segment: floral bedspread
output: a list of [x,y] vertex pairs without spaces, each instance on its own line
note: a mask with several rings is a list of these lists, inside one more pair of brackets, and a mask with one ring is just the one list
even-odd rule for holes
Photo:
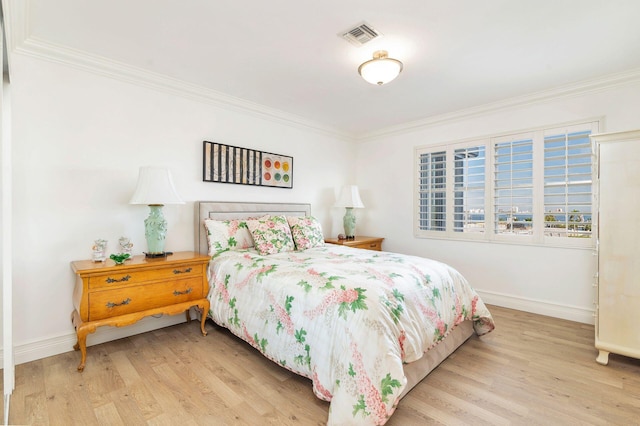
[[227,251],[214,256],[209,268],[211,310],[209,314],[212,319],[252,345],[269,358],[296,373],[311,378],[315,395],[322,400],[331,401],[328,424],[384,424],[391,415],[406,384],[402,365],[417,360],[463,320],[472,319],[476,333],[480,336],[492,330],[494,325],[491,315],[476,293],[459,273],[448,265],[428,259],[385,252],[378,252],[333,245],[328,245],[301,251],[262,256],[253,250]]

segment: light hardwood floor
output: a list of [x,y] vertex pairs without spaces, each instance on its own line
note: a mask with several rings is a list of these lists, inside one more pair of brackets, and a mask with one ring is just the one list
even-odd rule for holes
[[[11,401],[10,424],[65,425],[320,425],[326,423],[328,404],[315,398],[309,380],[294,375],[262,357],[251,347],[211,323],[207,323],[208,337],[201,336],[197,321],[90,347],[84,373],[75,372],[80,354],[74,351],[16,366],[16,386]],[[571,425],[640,424],[640,361],[611,354],[608,367],[595,363],[594,334],[592,326],[496,307],[490,307],[496,321],[496,331],[480,338],[474,336],[453,354],[405,397],[387,424],[393,426],[437,424],[492,425]]]

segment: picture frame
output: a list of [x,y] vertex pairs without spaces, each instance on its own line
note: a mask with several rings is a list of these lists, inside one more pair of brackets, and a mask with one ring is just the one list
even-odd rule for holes
[[207,182],[224,183],[283,188],[293,188],[293,157],[289,156],[208,141],[203,141],[203,181]]

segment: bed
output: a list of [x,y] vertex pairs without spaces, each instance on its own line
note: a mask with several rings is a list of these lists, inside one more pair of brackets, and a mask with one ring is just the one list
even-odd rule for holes
[[[323,243],[319,224],[312,218],[310,204],[195,202],[195,251],[212,256],[208,274],[210,287],[211,319],[254,347],[269,359],[296,373],[311,379],[314,393],[319,399],[330,401],[328,424],[385,424],[403,396],[474,333],[482,335],[494,329],[494,323],[484,303],[456,270],[445,264],[433,260],[387,252],[379,252]],[[293,248],[286,237],[272,237],[288,231],[294,243]]]

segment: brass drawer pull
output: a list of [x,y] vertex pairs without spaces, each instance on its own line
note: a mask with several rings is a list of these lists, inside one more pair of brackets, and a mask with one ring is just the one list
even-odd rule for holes
[[190,294],[192,292],[192,288],[188,288],[187,290],[183,291],[174,290],[173,294],[175,295],[173,296],[177,296],[186,294]]
[[120,279],[116,279],[109,277],[106,280],[107,283],[124,282],[128,281],[131,277],[130,275],[127,275]]
[[377,244],[375,243],[373,243],[368,246],[371,248],[373,248],[377,246]]
[[124,305],[128,305],[131,301],[131,300],[132,299],[128,298],[119,303],[107,302],[106,306],[109,308],[111,308]]
[[192,271],[192,268],[190,267],[183,270],[174,269],[173,272],[175,274],[188,273]]

